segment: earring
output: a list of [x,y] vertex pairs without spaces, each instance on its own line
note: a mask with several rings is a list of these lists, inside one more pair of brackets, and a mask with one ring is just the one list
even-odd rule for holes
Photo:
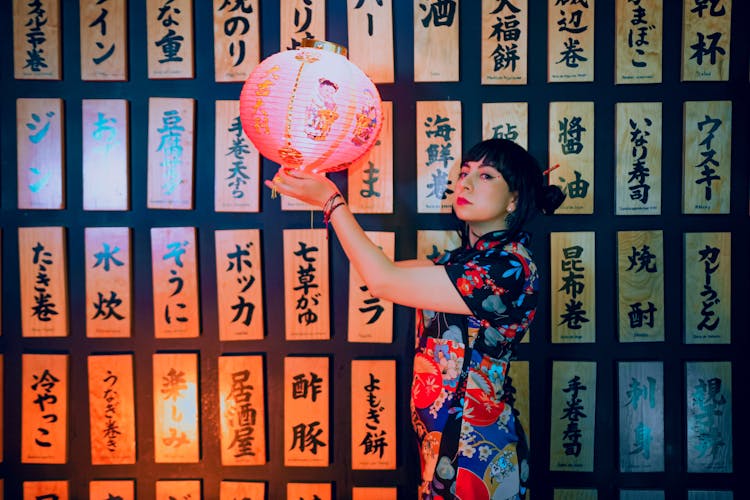
[[514,214],[512,210],[509,210],[506,215],[505,218],[505,222],[506,228],[510,227],[512,225],[514,217]]

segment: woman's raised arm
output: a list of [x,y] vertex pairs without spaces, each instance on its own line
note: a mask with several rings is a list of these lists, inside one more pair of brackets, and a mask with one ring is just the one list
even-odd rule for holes
[[[341,204],[330,213],[330,221],[348,258],[362,278],[372,295],[405,306],[451,313],[470,314],[470,311],[453,284],[442,266],[437,266],[427,261],[405,261],[401,264],[392,262],[367,236],[346,204]],[[339,192],[336,186],[322,175],[299,171],[280,171],[273,181],[266,181],[266,185],[276,190],[280,193],[319,207],[324,207],[330,198]]]

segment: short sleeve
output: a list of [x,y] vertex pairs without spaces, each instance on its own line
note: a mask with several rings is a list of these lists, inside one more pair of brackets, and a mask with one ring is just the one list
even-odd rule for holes
[[470,310],[477,319],[487,321],[493,326],[512,323],[521,323],[527,308],[523,302],[525,298],[524,288],[529,266],[518,256],[505,252],[493,252],[491,253],[479,253],[472,259],[464,263],[449,263],[444,266],[449,277]]

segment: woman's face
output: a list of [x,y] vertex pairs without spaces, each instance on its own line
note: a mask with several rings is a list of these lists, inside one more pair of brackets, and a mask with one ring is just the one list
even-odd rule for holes
[[505,218],[509,212],[515,209],[516,205],[517,193],[510,191],[507,183],[500,172],[492,166],[485,164],[480,160],[466,162],[461,167],[454,199],[453,206],[457,217],[468,224],[476,234],[484,234],[491,231],[502,229],[506,229]]

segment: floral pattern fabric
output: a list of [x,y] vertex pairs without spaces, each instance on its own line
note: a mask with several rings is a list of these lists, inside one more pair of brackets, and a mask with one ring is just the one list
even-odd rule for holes
[[516,343],[520,341],[535,316],[539,275],[526,247],[528,236],[524,233],[516,242],[504,243],[502,230],[484,235],[473,246],[449,251],[434,261],[443,266],[472,313],[468,316],[418,310],[416,347],[411,399],[412,423],[417,435],[420,452],[422,476],[418,495],[420,499],[523,499],[528,471],[525,436],[512,407],[512,390],[506,378]]

